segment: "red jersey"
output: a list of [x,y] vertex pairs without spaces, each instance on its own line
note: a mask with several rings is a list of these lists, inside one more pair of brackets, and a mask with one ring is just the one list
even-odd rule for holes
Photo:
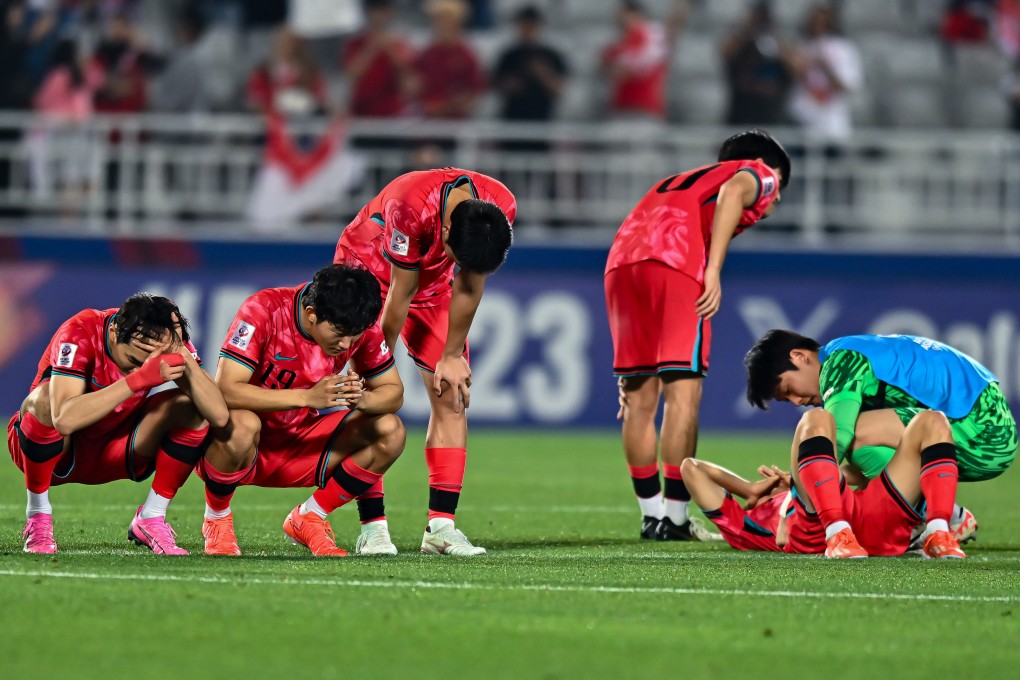
[[[426,47],[417,57],[415,66],[420,82],[421,99],[427,116],[436,106],[443,106],[455,99],[467,95],[480,95],[486,89],[486,80],[484,71],[471,45],[465,41],[452,44],[433,44]],[[467,112],[456,114],[448,111],[436,117],[453,118],[467,118]]]
[[744,211],[734,235],[741,233],[763,217],[779,186],[778,177],[772,169],[758,161],[724,161],[666,178],[644,196],[621,225],[610,250],[606,271],[645,260],[655,260],[681,272],[702,283],[711,243],[712,227],[718,193],[721,186],[739,172],[750,172],[758,182],[758,192],[753,205]]
[[[328,356],[309,334],[303,330],[300,323],[301,299],[309,283],[293,287],[263,289],[249,297],[237,312],[220,350],[220,357],[235,361],[253,371],[249,384],[269,389],[308,389],[327,376],[341,373],[347,363],[366,380],[378,376],[393,366],[394,361],[378,323],[374,324],[352,344],[348,350],[335,356]],[[316,418],[318,413],[312,408],[299,408],[294,410],[258,413],[265,426],[281,430],[296,428],[306,420]]]
[[[52,337],[46,350],[39,361],[37,374],[32,384],[32,390],[53,376],[65,376],[83,380],[86,385],[86,392],[93,392],[108,386],[125,377],[112,358],[109,340],[109,328],[117,313],[117,309],[98,310],[86,308],[63,323]],[[86,431],[96,428],[102,431],[113,431],[127,420],[135,416],[145,403],[147,391],[139,391],[115,407],[113,411],[98,422],[84,429]],[[186,347],[198,359],[194,346],[189,342]]]
[[511,225],[516,217],[517,205],[513,194],[499,181],[482,174],[457,168],[445,168],[407,173],[392,181],[364,207],[343,232],[338,243],[334,261],[342,264],[354,258],[372,272],[379,281],[384,297],[388,290],[392,266],[419,271],[419,286],[412,303],[416,306],[433,306],[450,296],[455,262],[446,255],[441,233],[447,198],[451,190],[462,186],[468,188],[474,198],[494,203],[503,211]]

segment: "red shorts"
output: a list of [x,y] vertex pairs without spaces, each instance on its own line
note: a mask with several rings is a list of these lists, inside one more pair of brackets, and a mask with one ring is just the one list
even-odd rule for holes
[[[96,485],[124,479],[143,481],[151,475],[155,468],[154,460],[136,460],[132,444],[134,432],[141,419],[141,413],[138,419],[125,421],[113,430],[105,430],[100,434],[89,429],[72,434],[70,446],[61,454],[52,476],[51,486],[71,483]],[[7,438],[10,455],[17,467],[24,472],[24,457],[18,435],[19,413],[14,413],[8,425]]]
[[781,549],[776,545],[775,528],[778,523],[779,502],[772,499],[762,503],[750,510],[746,510],[729,493],[718,511],[705,513],[719,529],[725,541],[736,550],[751,551],[780,551]]
[[[239,484],[275,488],[295,488],[324,487],[329,477],[328,462],[333,443],[353,411],[341,410],[306,420],[296,427],[285,431],[262,431],[253,466]],[[195,468],[200,479],[207,480],[204,457]]]
[[[419,369],[434,373],[435,368],[443,353],[447,336],[450,305],[450,298],[444,298],[439,305],[423,307],[410,306],[406,321],[400,334],[409,355]],[[469,349],[466,341],[462,354],[469,362]]]
[[619,377],[653,375],[669,371],[683,371],[702,376],[707,375],[711,341],[711,321],[695,314],[696,302],[704,287],[689,276],[656,261],[642,261],[611,270],[605,276],[605,290],[608,316],[614,349],[614,374]]
[[[913,529],[924,520],[902,496],[884,471],[879,477],[871,481],[864,489],[855,491],[844,485],[841,492],[844,514],[861,546],[872,556],[901,556],[908,550]],[[824,530],[816,514],[806,512],[802,503],[798,498],[797,512],[806,532],[820,540],[824,551]]]

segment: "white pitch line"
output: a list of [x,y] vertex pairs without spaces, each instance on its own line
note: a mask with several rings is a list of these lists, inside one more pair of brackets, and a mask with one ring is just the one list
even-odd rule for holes
[[517,591],[612,594],[656,594],[679,595],[830,599],[851,599],[973,603],[1000,603],[1011,604],[1020,602],[1019,596],[987,596],[851,592],[802,591],[777,591],[730,589],[609,586],[580,586],[548,584],[503,585],[475,583],[452,583],[448,582],[338,579],[287,579],[264,577],[239,577],[235,579],[221,577],[161,574],[103,574],[84,572],[30,571],[0,570],[0,576],[39,578],[58,578],[92,580],[195,583],[222,585],[281,585],[376,588],[392,588],[416,590]]

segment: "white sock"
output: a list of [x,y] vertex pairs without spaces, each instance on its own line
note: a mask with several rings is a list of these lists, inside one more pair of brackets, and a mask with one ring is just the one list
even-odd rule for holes
[[660,520],[663,516],[663,496],[661,492],[654,496],[647,498],[638,497],[638,502],[643,516],[653,517]]
[[361,525],[361,533],[363,534],[370,530],[374,529],[376,527],[381,526],[383,529],[388,531],[388,525],[387,520],[383,519],[381,520],[377,520],[370,522],[365,523]]
[[158,517],[165,517],[171,500],[160,495],[150,489],[149,493],[141,511],[141,519],[150,519]]
[[834,535],[842,530],[851,528],[848,522],[844,521],[837,521],[827,526],[825,530],[826,540],[828,540]]
[[688,521],[688,501],[683,501],[671,499],[665,499],[665,516],[669,518],[673,523],[679,526]]
[[454,527],[454,520],[448,518],[438,517],[429,520],[428,524],[428,528],[431,533],[435,533],[449,527]]
[[26,518],[30,518],[37,514],[48,514],[52,515],[52,508],[48,496],[48,490],[38,493],[27,491],[27,497]]
[[935,519],[927,522],[926,529],[928,535],[936,531],[949,531],[949,527],[947,521],[942,519]]
[[223,519],[231,514],[231,510],[229,506],[224,510],[220,511],[214,510],[206,503],[204,518],[214,520]]
[[302,504],[299,510],[299,514],[306,514],[310,512],[313,512],[323,519],[327,517],[328,513],[317,503],[312,495],[306,502]]

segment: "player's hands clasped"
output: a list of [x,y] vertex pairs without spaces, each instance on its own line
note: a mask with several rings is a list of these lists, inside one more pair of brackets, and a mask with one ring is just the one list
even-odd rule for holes
[[308,389],[308,407],[316,409],[327,409],[339,407],[351,409],[356,409],[364,395],[364,380],[352,370],[345,375],[331,375],[318,381],[315,385]]
[[442,397],[443,393],[442,383],[446,381],[453,393],[453,408],[455,413],[459,413],[463,409],[468,408],[470,403],[471,370],[466,359],[462,356],[445,356],[437,363],[433,384],[434,392],[437,397]]
[[710,267],[705,269],[704,280],[704,291],[696,302],[696,312],[698,315],[708,319],[715,315],[720,306],[722,294],[721,291],[720,272],[716,269]]

